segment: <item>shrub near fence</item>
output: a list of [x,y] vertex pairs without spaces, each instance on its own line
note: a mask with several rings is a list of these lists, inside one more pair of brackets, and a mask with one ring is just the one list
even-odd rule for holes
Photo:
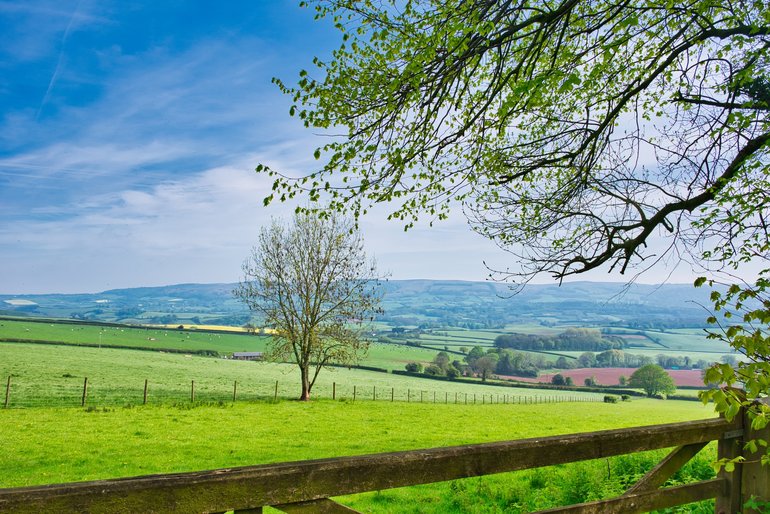
[[[154,384],[149,378],[130,384],[117,385],[71,376],[62,377],[69,379],[53,386],[49,384],[44,390],[13,376],[8,376],[5,384],[3,408],[38,407],[96,406],[152,404],[254,401],[275,401],[279,399],[296,399],[297,387],[295,383],[222,381],[210,382],[192,380],[172,386],[166,384]],[[522,396],[513,394],[446,391],[339,384],[331,383],[331,388],[317,387],[313,389],[313,397],[351,401],[395,401],[413,403],[476,404],[532,404],[578,402],[599,402],[603,399],[599,396],[560,394],[550,394]]]

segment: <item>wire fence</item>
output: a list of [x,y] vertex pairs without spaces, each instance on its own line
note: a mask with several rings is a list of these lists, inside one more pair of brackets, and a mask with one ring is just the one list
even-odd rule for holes
[[[8,376],[5,385],[3,408],[52,407],[93,407],[127,405],[231,403],[249,401],[272,401],[295,399],[299,396],[297,382],[265,381],[180,381],[175,383],[155,382],[148,378],[131,383],[117,384],[102,380],[91,380],[87,377],[73,377],[65,382],[40,384],[23,380],[18,377]],[[392,402],[479,405],[499,404],[528,405],[550,403],[603,402],[603,395],[554,393],[517,395],[498,392],[490,393],[433,390],[333,383],[329,384],[319,384],[312,388],[312,397],[344,401],[388,401]]]

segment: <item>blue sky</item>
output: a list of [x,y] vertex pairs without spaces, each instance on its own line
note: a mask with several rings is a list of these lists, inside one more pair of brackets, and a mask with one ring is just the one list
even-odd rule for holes
[[[312,169],[317,137],[288,116],[289,102],[270,81],[275,75],[292,84],[301,69],[311,69],[313,56],[327,56],[340,40],[328,21],[314,22],[312,10],[298,7],[298,0],[267,0],[254,2],[27,0],[20,2],[0,2],[0,280],[0,293],[94,292],[112,288],[192,282],[234,282],[240,278],[240,265],[270,216],[288,216],[292,206],[261,207],[271,182],[253,171],[259,162],[296,175]],[[488,273],[482,261],[504,268],[507,256],[468,229],[461,215],[433,228],[419,227],[405,234],[399,224],[384,221],[383,211],[376,209],[362,224],[369,253],[396,279],[417,278],[484,280]],[[585,278],[620,280],[618,276],[597,275]]]

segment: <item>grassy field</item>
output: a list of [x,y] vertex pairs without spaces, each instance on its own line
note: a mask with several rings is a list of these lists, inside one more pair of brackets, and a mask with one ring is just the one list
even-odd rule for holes
[[[239,351],[264,351],[269,341],[269,336],[251,335],[243,333],[214,333],[195,330],[180,330],[173,328],[109,327],[86,324],[57,323],[52,321],[46,323],[0,319],[0,342],[4,339],[20,339],[92,345],[176,350],[194,352],[204,350],[212,350],[224,355]],[[361,361],[363,365],[403,370],[406,363],[414,361],[428,363],[435,357],[437,350],[398,345],[372,343],[368,352]]]
[[87,324],[74,324],[49,322],[45,323],[0,319],[0,340],[9,338],[109,346],[124,346],[161,349],[177,349],[189,351],[212,350],[222,353],[230,353],[236,351],[263,351],[268,337],[236,333],[228,334],[214,333],[192,330],[182,330],[162,328],[141,328],[100,326]]
[[383,368],[390,370],[396,369],[403,370],[405,365],[410,362],[420,362],[426,364],[431,362],[437,354],[439,350],[402,345],[392,344],[370,343],[368,352],[365,357],[361,360],[361,364]]
[[[268,336],[257,336],[238,333],[228,334],[212,333],[194,330],[180,330],[168,328],[156,328],[106,327],[83,324],[40,323],[2,319],[0,323],[0,340],[10,338],[105,346],[123,346],[141,348],[168,349],[188,351],[213,350],[225,355],[237,351],[264,351],[269,340]],[[407,346],[378,344],[370,344],[370,350],[361,363],[366,365],[394,369],[402,369],[406,363],[413,361],[429,362],[435,357],[436,351]]]
[[[565,404],[556,409],[548,405],[494,405],[478,406],[358,402],[322,400],[309,403],[293,402],[255,403],[187,408],[164,406],[87,410],[83,409],[48,409],[0,410],[0,487],[6,487],[209,469],[256,464],[487,442],[706,418],[714,414],[697,403],[647,400],[615,404]],[[602,461],[595,464],[587,463],[359,495],[342,499],[355,508],[372,512],[519,512],[608,493],[608,487],[595,484],[596,475],[606,477],[608,462]],[[651,467],[660,452],[652,456],[639,455],[613,459],[611,465],[617,479],[623,466]],[[706,468],[713,455],[707,454],[704,463],[694,465]],[[597,489],[590,493],[580,482]]]
[[[590,403],[524,404],[500,403],[501,396],[555,400],[564,393],[437,381],[346,368],[321,372],[312,403],[286,401],[299,393],[297,370],[290,365],[237,361],[208,357],[121,349],[11,343],[0,343],[0,377],[12,376],[11,407],[33,406],[37,407],[0,409],[0,487],[9,487],[227,467],[516,439],[713,417],[713,410],[698,403],[640,399],[614,404],[603,404],[599,393],[568,393],[572,398],[594,401]],[[367,512],[524,512],[621,493],[621,477],[635,476],[654,465],[661,451],[602,461],[342,497],[340,501]],[[702,477],[709,472],[713,449],[682,471]],[[88,408],[78,408],[85,376],[89,378]],[[141,405],[144,378],[149,379],[149,404]],[[383,346],[389,351],[421,351],[417,348]],[[196,403],[190,402],[191,380],[196,384]],[[238,382],[238,402],[232,403],[233,382]],[[329,400],[335,382],[338,401]],[[274,402],[275,382],[279,383],[279,400]],[[612,479],[607,478],[608,461],[613,468]],[[379,401],[370,401],[375,391]]]
[[[189,401],[194,380],[197,400],[206,401],[232,400],[233,387],[236,380],[238,397],[245,400],[273,397],[277,381],[279,397],[293,398],[299,393],[299,376],[294,366],[286,364],[240,361],[190,355],[119,349],[13,343],[0,343],[0,376],[3,386],[7,377],[12,375],[10,405],[14,407],[33,406],[80,405],[84,379],[88,378],[88,405],[138,404],[142,402],[145,378],[149,383],[149,403]],[[315,396],[331,398],[335,382],[337,398],[351,398],[355,386],[357,398],[387,400],[393,396],[398,401],[433,401],[433,393],[437,394],[437,401],[453,401],[455,393],[463,403],[467,394],[471,402],[475,394],[478,402],[489,402],[489,396],[505,395],[540,399],[562,397],[566,394],[560,392],[438,381],[355,369],[338,368],[321,372],[314,390]],[[602,399],[598,393],[569,393],[570,397],[593,401]]]
[[[268,336],[256,336],[239,333],[214,333],[197,330],[179,330],[174,328],[108,327],[85,324],[56,323],[52,321],[47,323],[0,319],[0,339],[23,339],[94,345],[178,350],[191,352],[212,350],[224,355],[237,351],[264,351],[269,340]],[[495,337],[506,332],[491,330],[463,330],[455,329],[423,334],[415,341],[428,348],[403,345],[371,343],[369,353],[362,359],[361,364],[389,369],[402,369],[406,363],[413,361],[428,363],[434,358],[437,352],[446,348],[457,353],[461,347],[471,348],[475,346],[492,347]],[[723,343],[706,339],[702,331],[694,329],[664,331],[645,331],[644,346],[626,349],[630,353],[636,353],[653,357],[661,353],[674,356],[688,356],[694,360],[704,359],[710,362],[729,352],[729,348]],[[548,328],[531,325],[514,325],[506,327],[506,331],[546,334],[554,332]],[[577,357],[581,352],[564,352],[558,353]],[[544,354],[550,360],[556,360],[556,355]],[[661,342],[655,344],[652,338]]]
[[646,330],[645,335],[650,338],[657,341],[669,350],[691,352],[720,352],[729,353],[729,348],[727,344],[716,340],[707,339],[705,332],[701,330],[687,329],[671,329],[673,330],[661,331]]
[[[614,334],[623,336],[631,346],[625,350],[626,352],[654,357],[659,354],[674,356],[687,356],[696,361],[701,359],[711,362],[719,359],[721,355],[730,353],[730,349],[725,343],[707,339],[703,330],[694,328],[690,329],[650,330],[627,329],[610,327]],[[546,327],[530,324],[507,325],[504,330],[437,330],[430,334],[422,334],[419,343],[441,349],[445,346],[452,350],[457,350],[463,346],[470,348],[474,346],[493,347],[495,337],[501,334],[515,332],[542,335],[555,335],[564,331],[567,327]],[[576,357],[583,352],[558,351],[559,353]]]

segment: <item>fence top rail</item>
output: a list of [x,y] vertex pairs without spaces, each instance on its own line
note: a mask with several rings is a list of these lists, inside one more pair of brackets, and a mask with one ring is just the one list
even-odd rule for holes
[[740,436],[740,422],[714,418],[704,420],[480,444],[242,467],[195,472],[155,475],[75,483],[0,489],[0,511],[37,512],[42,507],[49,510],[97,512],[218,512],[295,502],[518,470],[645,451]]

